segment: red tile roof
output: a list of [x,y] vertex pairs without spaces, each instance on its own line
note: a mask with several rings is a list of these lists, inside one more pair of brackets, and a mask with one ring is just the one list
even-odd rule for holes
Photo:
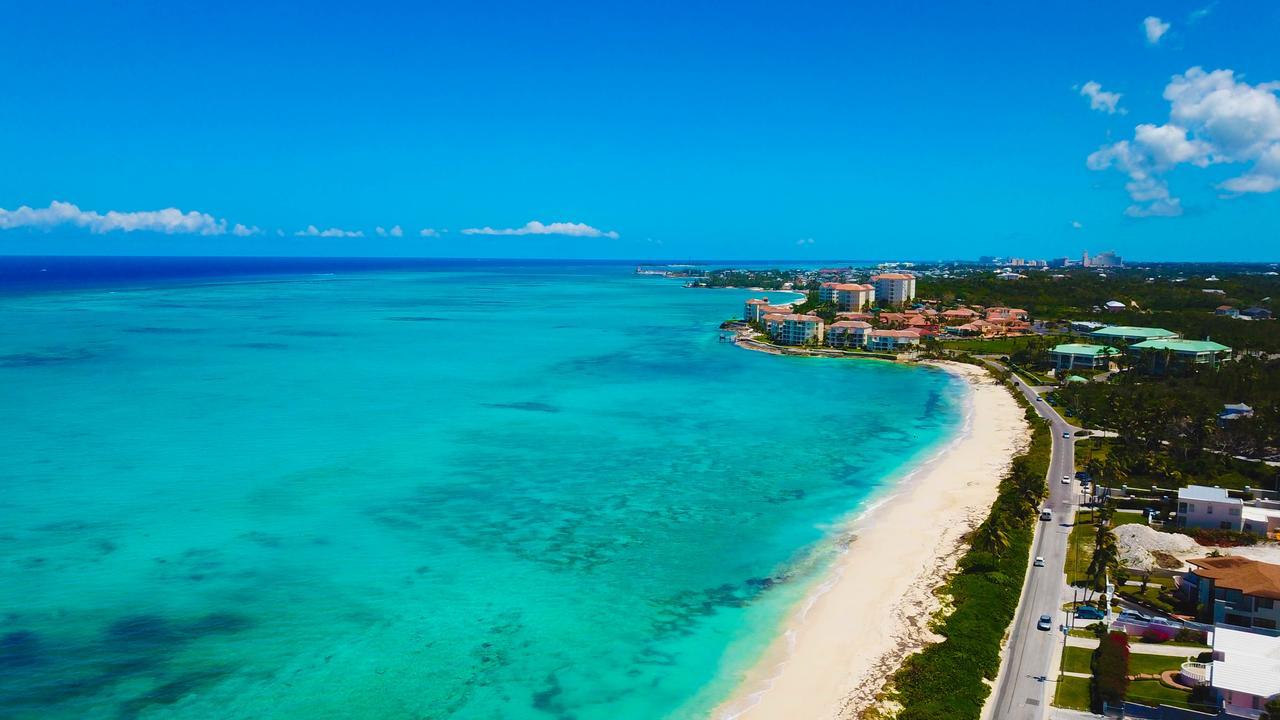
[[1195,574],[1201,577],[1212,578],[1217,587],[1238,590],[1244,594],[1273,599],[1280,599],[1280,565],[1266,563],[1238,556],[1224,556],[1188,560],[1190,564],[1196,567]]

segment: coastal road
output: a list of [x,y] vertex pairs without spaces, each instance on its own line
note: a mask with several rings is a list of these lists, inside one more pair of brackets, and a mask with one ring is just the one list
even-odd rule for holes
[[[1074,475],[1074,433],[1080,429],[1069,424],[1046,402],[1038,401],[1038,393],[1015,374],[1011,377],[1017,389],[1051,425],[1053,441],[1048,474],[1049,497],[1043,506],[1053,510],[1052,521],[1039,521],[1034,540],[1032,555],[1044,558],[1044,567],[1030,567],[1011,629],[1003,663],[992,695],[986,706],[986,717],[1001,720],[1042,720],[1048,716],[1057,674],[1053,664],[1057,656],[1056,647],[1064,641],[1060,626],[1066,622],[1066,615],[1061,609],[1065,559],[1074,511],[1072,500],[1077,491]],[[1048,614],[1053,618],[1052,629],[1048,632],[1036,628],[1040,614]],[[999,369],[1005,369],[1000,363],[987,359],[987,363]],[[1062,484],[1061,479],[1065,475],[1071,478],[1070,484]]]

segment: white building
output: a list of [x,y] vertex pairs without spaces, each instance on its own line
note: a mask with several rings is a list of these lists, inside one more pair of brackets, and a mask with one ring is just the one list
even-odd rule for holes
[[1195,485],[1179,489],[1177,519],[1179,527],[1242,530],[1244,504],[1242,499],[1229,497],[1227,489]]
[[1258,718],[1269,699],[1280,693],[1280,638],[1215,625],[1212,650],[1214,659],[1203,671],[1228,717]]
[[784,345],[801,345],[813,343],[822,343],[824,336],[825,325],[823,320],[816,316],[791,313],[784,314],[774,313],[763,317],[767,333],[776,343]]
[[875,298],[884,301],[893,306],[901,306],[914,299],[916,292],[916,277],[908,273],[882,273],[871,277],[875,290]]
[[826,331],[826,343],[832,347],[839,348],[860,348],[866,345],[867,335],[872,331],[872,326],[865,321],[849,320],[841,320],[831,324]]

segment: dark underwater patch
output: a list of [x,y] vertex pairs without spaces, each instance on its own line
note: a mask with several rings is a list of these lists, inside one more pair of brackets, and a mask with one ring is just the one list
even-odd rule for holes
[[489,403],[484,403],[484,406],[497,409],[510,409],[536,412],[557,413],[561,411],[558,407],[546,403],[527,401],[529,402]]
[[0,355],[0,368],[42,367],[86,361],[97,357],[96,353],[83,348],[59,351],[33,352]]
[[272,350],[281,350],[290,349],[289,345],[283,343],[265,342],[249,342],[247,343],[239,343],[230,345],[229,347],[249,349]]
[[40,651],[40,640],[38,635],[31,631],[13,631],[0,636],[0,668],[5,670],[30,667],[37,665],[41,662]]
[[125,327],[124,332],[139,334],[170,335],[193,334],[203,333],[204,329],[173,327],[153,326]]
[[120,704],[120,716],[124,718],[135,717],[151,705],[172,705],[188,695],[215,684],[232,673],[228,669],[211,669],[187,672],[170,681],[157,686],[141,696]]

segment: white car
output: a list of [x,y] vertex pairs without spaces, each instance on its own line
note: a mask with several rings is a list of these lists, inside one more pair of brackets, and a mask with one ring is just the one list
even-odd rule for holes
[[1042,397],[1038,396],[1035,398],[1036,402],[1042,402]]
[[1062,436],[1064,438],[1068,440],[1071,436],[1070,432],[1064,432]]
[[1069,485],[1071,481],[1069,476],[1068,475],[1064,475],[1061,480],[1062,485],[1063,484],[1067,484]]
[[1033,563],[1033,567],[1044,567],[1045,563],[1044,558],[1040,556],[1036,556]]
[[1044,614],[1040,616],[1036,627],[1040,630],[1047,631],[1051,630],[1052,626],[1052,620],[1051,616],[1047,614]]

